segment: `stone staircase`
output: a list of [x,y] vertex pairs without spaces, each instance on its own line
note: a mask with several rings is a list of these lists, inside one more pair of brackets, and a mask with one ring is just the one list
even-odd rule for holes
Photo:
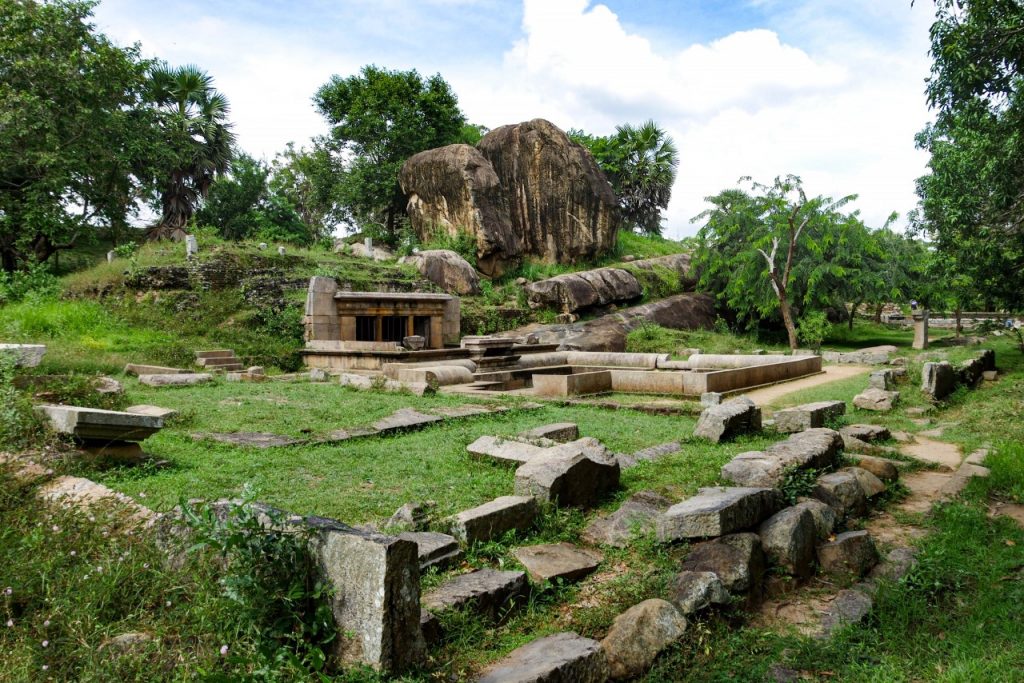
[[236,356],[234,351],[229,349],[218,350],[196,351],[196,363],[201,367],[215,371],[235,372],[243,370],[243,365],[240,359]]

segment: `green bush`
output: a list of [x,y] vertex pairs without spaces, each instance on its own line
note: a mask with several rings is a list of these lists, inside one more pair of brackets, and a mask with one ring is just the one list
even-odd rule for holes
[[797,330],[799,338],[806,344],[814,349],[819,349],[824,341],[830,334],[832,326],[824,312],[820,311],[811,311],[802,316],[797,323]]
[[435,229],[429,240],[421,245],[421,250],[431,250],[440,249],[454,251],[464,258],[475,268],[477,264],[477,249],[476,240],[472,233],[466,230],[458,229],[454,236],[442,229]]
[[1011,498],[1018,503],[1024,503],[1024,444],[1016,442],[1002,442],[986,458],[986,466],[990,467],[991,473],[988,482],[990,489]]
[[35,414],[30,400],[14,387],[15,368],[14,359],[10,354],[0,354],[0,448],[7,449],[20,450],[30,447],[41,437],[44,432],[41,422]]
[[21,270],[10,273],[0,270],[0,305],[23,301],[27,298],[40,299],[55,297],[60,291],[60,281],[42,264],[33,264],[26,270]]

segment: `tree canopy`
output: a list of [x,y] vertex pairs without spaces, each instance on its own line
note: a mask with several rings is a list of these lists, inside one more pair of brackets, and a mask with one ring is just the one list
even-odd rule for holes
[[391,71],[371,65],[363,67],[359,74],[345,78],[335,75],[314,96],[316,107],[332,126],[329,138],[320,141],[342,160],[344,171],[338,180],[336,199],[347,219],[361,228],[389,242],[397,241],[399,228],[405,221],[405,199],[398,182],[399,171],[405,160],[418,152],[460,141],[466,120],[448,83],[438,74],[425,79],[416,71]]

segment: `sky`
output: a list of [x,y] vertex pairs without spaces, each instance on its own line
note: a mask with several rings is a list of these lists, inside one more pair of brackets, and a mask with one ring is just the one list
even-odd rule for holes
[[869,227],[880,227],[894,210],[900,214],[899,228],[915,205],[914,180],[926,172],[927,154],[915,149],[914,136],[931,118],[923,92],[930,67],[928,30],[934,16],[931,2],[904,0],[385,0],[202,1],[102,0],[95,13],[96,27],[122,46],[138,42],[145,56],[161,58],[172,65],[195,64],[213,76],[215,87],[227,96],[240,148],[268,161],[290,141],[301,147],[328,128],[312,104],[313,93],[334,75],[350,76],[367,64],[442,76],[450,83],[468,120],[491,128],[536,118],[599,135],[612,134],[616,125],[654,120],[672,136],[680,151],[680,168],[666,215],[665,235],[676,238],[694,234],[701,224],[693,218],[709,206],[703,199],[735,185],[743,175],[767,184],[780,175],[799,175],[809,195],[859,196],[854,204]]

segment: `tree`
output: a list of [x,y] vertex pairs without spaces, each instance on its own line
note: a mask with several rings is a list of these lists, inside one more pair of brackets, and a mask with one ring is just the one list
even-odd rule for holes
[[644,234],[662,235],[662,211],[667,209],[679,164],[679,153],[672,138],[653,121],[648,121],[638,127],[628,124],[617,126],[615,134],[607,137],[596,137],[575,129],[569,131],[570,139],[587,147],[608,178],[619,199],[623,223],[627,228]]
[[171,153],[160,133],[154,113],[143,105],[143,93],[148,62],[141,59],[137,48],[118,48],[89,23],[94,3],[65,0],[42,3],[31,0],[6,0],[0,4],[0,172],[0,262],[7,273],[32,261],[41,262],[99,229],[123,230],[138,198],[149,190],[147,182],[162,159]]
[[697,267],[701,275],[701,287],[717,293],[720,300],[750,322],[779,312],[792,349],[799,347],[795,320],[800,313],[793,308],[814,307],[833,298],[826,286],[830,278],[843,277],[842,265],[822,257],[831,244],[845,236],[859,220],[856,214],[843,214],[838,210],[856,197],[852,195],[836,200],[822,196],[808,198],[798,176],[776,177],[772,185],[765,185],[744,177],[740,182],[750,183],[750,191],[731,189],[706,199],[714,207],[694,218],[705,222],[698,234]]
[[418,152],[459,141],[466,120],[448,83],[438,74],[424,80],[416,71],[390,71],[371,65],[363,67],[359,75],[342,78],[336,75],[317,91],[313,102],[332,127],[329,139],[321,141],[344,160],[344,173],[338,181],[338,200],[347,217],[362,229],[392,243],[397,241],[400,225],[405,222],[405,198],[398,184],[398,173],[405,160]]
[[918,146],[931,152],[930,173],[917,181],[921,204],[916,227],[933,238],[939,252],[956,261],[969,274],[973,288],[992,304],[998,302],[1015,309],[1024,303],[1024,194],[1019,180],[1024,174],[1024,95],[1021,68],[1024,63],[1024,5],[1017,0],[936,0],[936,20],[931,28],[931,54],[934,61],[927,88],[930,105],[936,110],[937,120],[918,135]]
[[213,88],[212,77],[193,65],[172,68],[161,64],[150,72],[149,96],[159,109],[165,133],[176,144],[177,154],[163,181],[160,202],[162,213],[160,220],[150,231],[150,238],[183,238],[189,221],[200,201],[206,197],[215,178],[230,169],[235,138],[226,120],[229,108],[227,99]]
[[297,212],[313,240],[318,240],[331,234],[335,226],[343,221],[344,216],[337,203],[338,179],[343,173],[325,146],[314,144],[309,151],[304,148],[297,149],[290,142],[284,152],[279,153],[272,162],[269,186],[272,195],[286,200]]

